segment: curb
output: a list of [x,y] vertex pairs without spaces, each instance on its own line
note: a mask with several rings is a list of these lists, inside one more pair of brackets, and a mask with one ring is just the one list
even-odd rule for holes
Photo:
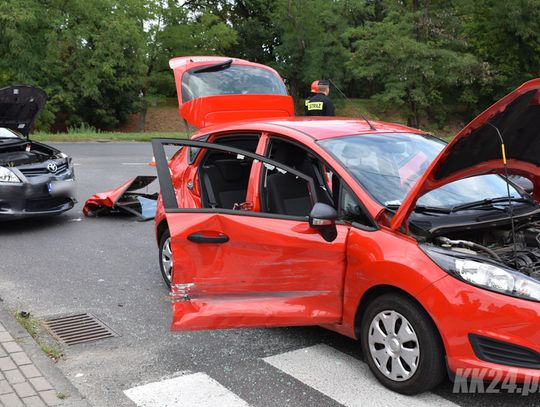
[[92,407],[86,400],[53,362],[45,355],[32,337],[5,308],[4,305],[0,305],[0,321],[5,328],[20,346],[36,367],[55,389],[57,393],[61,392],[69,396],[59,405],[70,407]]

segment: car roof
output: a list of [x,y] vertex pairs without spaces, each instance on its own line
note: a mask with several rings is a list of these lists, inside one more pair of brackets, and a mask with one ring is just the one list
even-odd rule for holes
[[274,131],[278,133],[282,130],[287,129],[308,137],[313,140],[321,140],[352,135],[386,133],[404,133],[426,134],[426,132],[399,124],[370,120],[375,130],[363,119],[338,117],[297,117],[253,120],[245,121],[241,121],[207,127],[200,130],[194,137],[206,134],[225,131],[226,132],[238,130],[249,130]]

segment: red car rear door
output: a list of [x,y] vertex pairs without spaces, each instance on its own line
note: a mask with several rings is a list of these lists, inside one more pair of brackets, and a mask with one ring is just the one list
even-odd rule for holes
[[[226,151],[260,161],[265,165],[277,166],[276,162],[264,157],[225,146],[184,140],[154,139],[153,144],[163,200],[170,233],[174,264],[172,283],[173,311],[172,330],[212,329],[238,327],[259,327],[332,324],[341,322],[342,312],[347,226],[337,224],[337,238],[331,242],[325,241],[318,232],[310,227],[307,218],[276,215],[243,210],[178,208],[163,147],[164,144],[184,145]],[[313,180],[289,167],[277,167],[306,179],[313,186]]]

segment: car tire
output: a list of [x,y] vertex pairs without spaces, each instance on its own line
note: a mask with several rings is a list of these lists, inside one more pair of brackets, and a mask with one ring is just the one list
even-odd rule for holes
[[384,386],[398,393],[409,395],[418,394],[429,390],[438,385],[446,376],[446,366],[444,349],[436,327],[423,308],[413,300],[401,294],[385,294],[376,298],[367,306],[361,322],[361,345],[364,357],[371,371]]
[[165,283],[170,290],[173,270],[173,260],[171,248],[170,243],[171,239],[169,230],[166,230],[162,235],[160,239],[159,248],[159,258],[160,270]]

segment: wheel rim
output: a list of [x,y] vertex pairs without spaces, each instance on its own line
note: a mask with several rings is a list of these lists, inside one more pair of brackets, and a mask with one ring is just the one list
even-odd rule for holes
[[171,239],[170,237],[164,242],[161,255],[163,271],[165,276],[169,282],[172,280],[173,264],[173,259],[171,247]]
[[368,340],[369,350],[372,358],[380,372],[393,381],[404,381],[411,378],[417,370],[420,359],[420,351],[418,338],[411,324],[404,316],[397,312],[392,310],[386,310],[377,314],[373,319],[370,325],[368,336]]

